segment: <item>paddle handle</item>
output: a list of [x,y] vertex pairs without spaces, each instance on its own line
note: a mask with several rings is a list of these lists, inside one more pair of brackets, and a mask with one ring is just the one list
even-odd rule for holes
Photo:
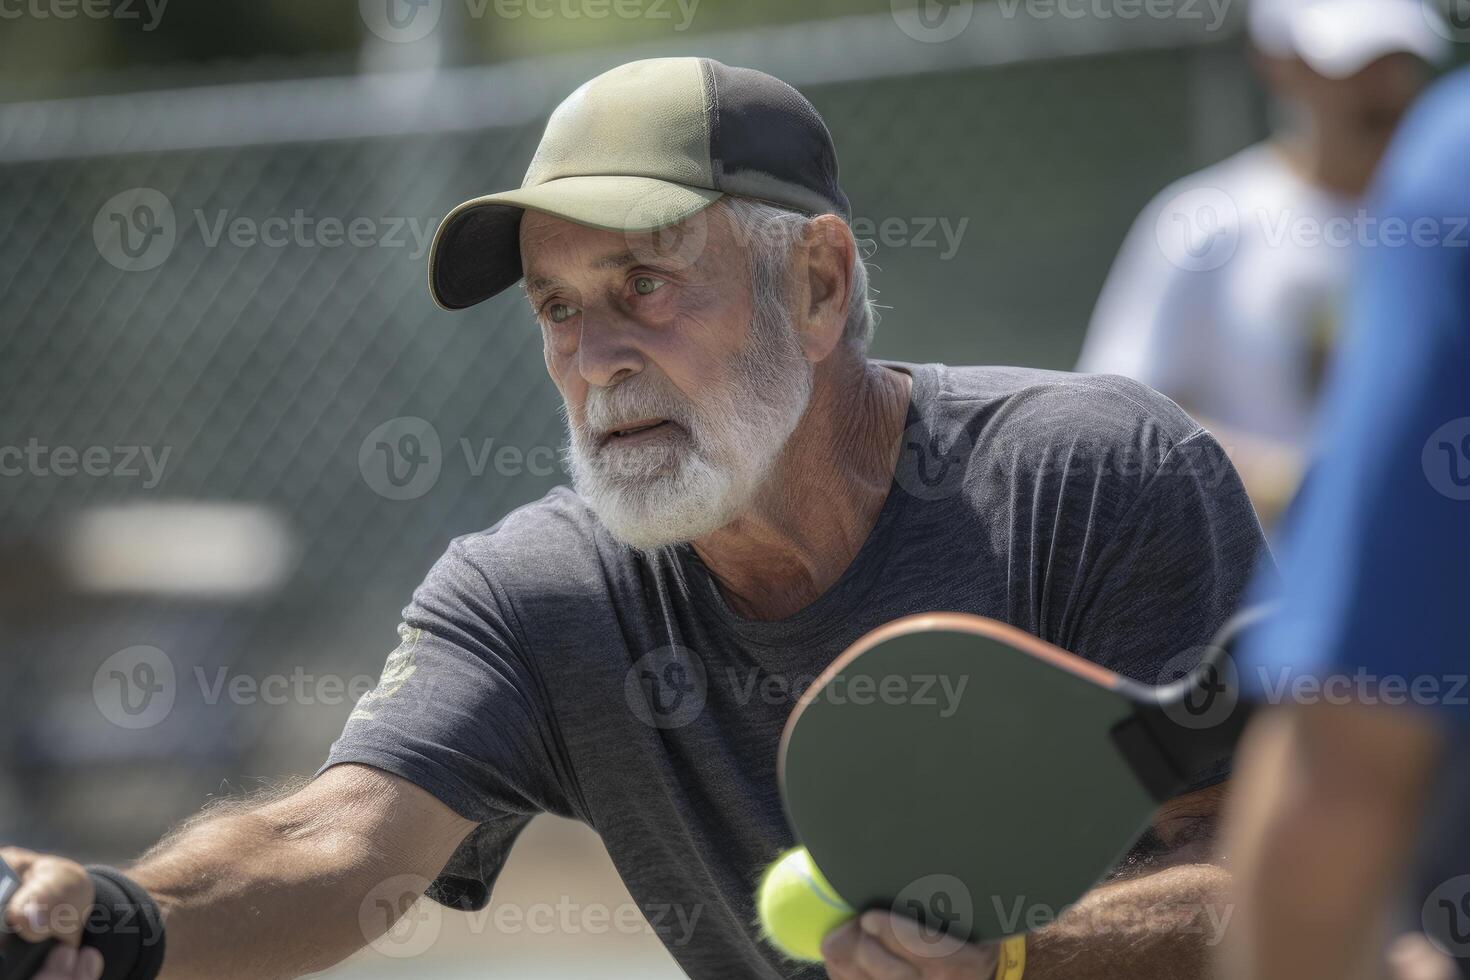
[[1114,737],[1134,761],[1135,767],[1157,800],[1164,801],[1184,790],[1199,776],[1231,756],[1256,707],[1243,696],[1235,655],[1243,638],[1263,622],[1273,609],[1267,604],[1239,611],[1218,631],[1198,665],[1188,676],[1163,687],[1140,689],[1145,705],[1136,718],[1115,730]]
[[[52,938],[36,944],[27,943],[7,928],[0,929],[0,980],[27,980],[38,971],[56,941]],[[0,913],[4,910],[21,884],[20,877],[4,860],[0,858]]]

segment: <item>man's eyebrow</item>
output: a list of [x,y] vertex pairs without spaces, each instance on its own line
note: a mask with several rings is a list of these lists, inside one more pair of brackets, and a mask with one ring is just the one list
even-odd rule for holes
[[600,259],[594,264],[594,268],[601,270],[624,268],[637,264],[638,258],[630,249],[616,253],[612,253]]
[[525,281],[523,288],[529,299],[552,291],[562,284],[561,280],[550,277],[538,276],[528,276]]
[[[594,262],[591,267],[599,271],[624,268],[637,264],[639,259],[630,249],[606,255]],[[530,298],[550,292],[564,285],[564,281],[555,277],[532,275],[525,279],[524,290]]]

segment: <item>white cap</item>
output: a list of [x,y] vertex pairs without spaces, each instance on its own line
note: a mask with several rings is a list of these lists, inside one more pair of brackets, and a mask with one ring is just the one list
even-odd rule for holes
[[1265,55],[1276,57],[1297,57],[1321,75],[1333,78],[1347,78],[1380,57],[1399,52],[1413,54],[1432,64],[1441,64],[1449,58],[1451,30],[1430,0],[1255,0],[1250,5],[1249,28],[1252,44]]

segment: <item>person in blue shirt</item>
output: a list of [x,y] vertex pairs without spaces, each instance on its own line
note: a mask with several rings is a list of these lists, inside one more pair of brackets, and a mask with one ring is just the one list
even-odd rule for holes
[[[1406,120],[1377,179],[1367,220],[1366,245],[1349,311],[1348,335],[1325,402],[1312,472],[1289,516],[1282,548],[1279,611],[1240,654],[1246,689],[1267,704],[1245,739],[1237,763],[1237,795],[1228,838],[1237,898],[1235,929],[1226,959],[1231,977],[1337,980],[1382,972],[1377,963],[1390,923],[1384,916],[1421,842],[1429,788],[1441,774],[1465,771],[1454,755],[1470,728],[1470,372],[1470,69],[1442,79]],[[1470,867],[1456,866],[1441,852],[1439,874],[1444,880],[1424,904],[1423,926],[1445,969],[1470,962]]]

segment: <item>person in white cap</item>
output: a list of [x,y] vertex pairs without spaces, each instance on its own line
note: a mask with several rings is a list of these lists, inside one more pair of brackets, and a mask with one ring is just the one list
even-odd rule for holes
[[1136,220],[1099,297],[1080,360],[1079,371],[1128,375],[1170,396],[1205,425],[1229,451],[1265,524],[1272,523],[1295,492],[1319,385],[1335,338],[1338,311],[1357,249],[1375,244],[1380,233],[1359,203],[1402,115],[1447,55],[1449,30],[1431,7],[1416,0],[1258,0],[1249,12],[1253,64],[1273,97],[1275,124],[1271,137],[1164,189]]

